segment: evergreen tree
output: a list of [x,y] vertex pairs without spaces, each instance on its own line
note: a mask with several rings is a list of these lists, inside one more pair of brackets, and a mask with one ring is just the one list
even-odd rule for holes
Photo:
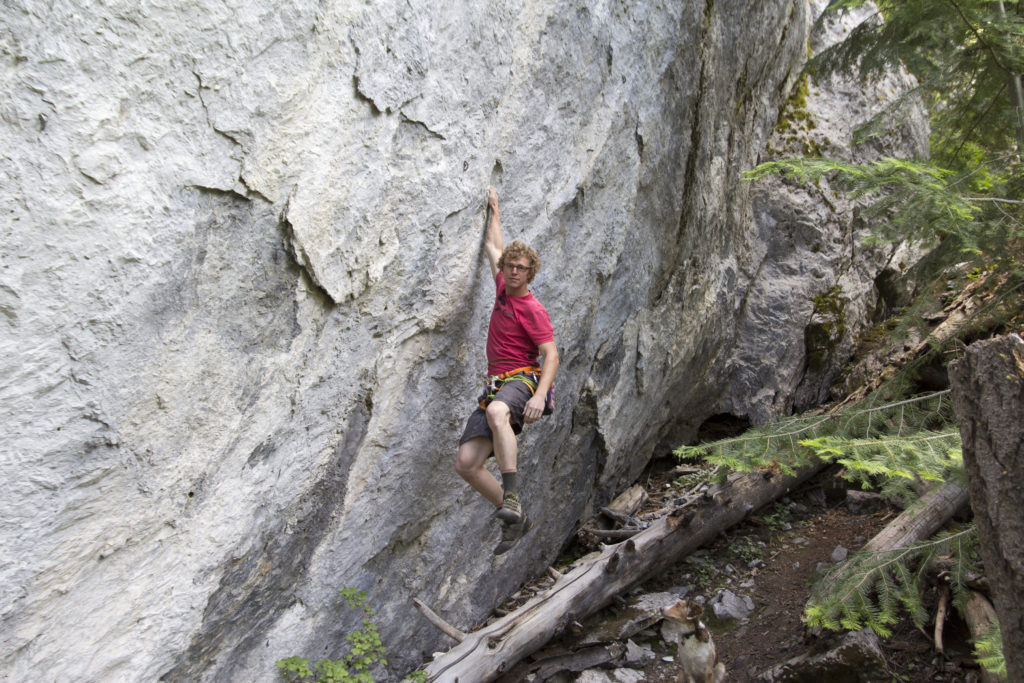
[[[805,182],[825,177],[858,196],[874,200],[870,211],[882,221],[878,236],[887,240],[918,239],[951,240],[955,246],[1017,270],[1024,257],[1024,175],[1020,154],[1024,149],[1024,104],[1020,75],[1024,70],[1024,0],[878,0],[879,11],[855,27],[843,41],[814,56],[807,67],[812,75],[840,70],[857,73],[864,81],[904,65],[918,80],[919,85],[859,130],[860,139],[879,133],[914,98],[922,98],[931,113],[931,160],[883,159],[871,164],[857,165],[826,159],[790,159],[761,165],[749,177],[779,172]],[[865,4],[866,0],[833,0],[818,21]]]
[[[869,202],[869,212],[879,221],[878,238],[891,241],[914,240],[937,243],[949,259],[932,259],[939,265],[968,255],[973,260],[964,278],[984,278],[987,289],[986,315],[1002,311],[1019,316],[1024,280],[1024,107],[1021,79],[1024,68],[1024,0],[873,0],[878,11],[853,29],[845,40],[812,57],[807,70],[811,77],[841,70],[869,81],[891,69],[906,68],[917,78],[918,86],[859,130],[858,141],[879,133],[916,97],[923,101],[931,114],[930,159],[882,159],[866,165],[814,157],[773,161],[757,167],[748,178],[778,173],[806,183],[827,177],[834,187]],[[841,412],[788,418],[758,428],[738,438],[678,451],[679,456],[703,455],[719,465],[742,469],[775,465],[785,470],[802,465],[810,453],[842,463],[850,479],[905,497],[913,491],[907,482],[963,477],[958,432],[948,411],[921,412],[919,425],[908,419],[906,406],[929,405],[898,391],[891,381],[861,403]],[[822,584],[829,589],[814,597],[807,621],[831,628],[868,626],[884,634],[901,606],[918,622],[922,617],[920,593],[926,570],[939,555],[952,555],[960,577],[973,562],[976,532],[969,527],[890,554],[856,557]],[[966,340],[1002,324],[976,313],[966,317],[959,336]],[[997,670],[1003,665],[998,634],[978,644],[986,668]],[[832,0],[819,21],[869,3],[865,0]],[[954,581],[954,594],[960,593],[961,581]]]

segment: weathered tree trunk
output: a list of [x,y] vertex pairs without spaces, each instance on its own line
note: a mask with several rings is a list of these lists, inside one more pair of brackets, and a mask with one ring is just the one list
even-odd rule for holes
[[1024,681],[1024,603],[1019,599],[1024,593],[1024,515],[1021,504],[1021,493],[1024,489],[1024,341],[1017,334],[976,343],[969,346],[964,357],[950,365],[953,398],[961,433],[970,499],[979,533],[981,554],[992,589],[994,605],[1001,627],[1008,678],[1012,681]]
[[945,525],[962,505],[968,502],[968,492],[958,485],[948,483],[924,495],[918,505],[912,505],[863,546],[864,551],[880,551],[907,547],[916,542],[930,537]]
[[824,463],[801,470],[795,477],[769,472],[734,476],[714,491],[714,495],[697,506],[680,508],[657,520],[628,540],[605,548],[599,556],[581,564],[559,578],[547,592],[532,599],[514,612],[475,632],[467,634],[461,642],[426,667],[430,680],[448,683],[474,683],[493,680],[523,658],[543,646],[568,626],[603,607],[628,588],[664,570],[745,518],[747,514],[782,496],[820,471]]

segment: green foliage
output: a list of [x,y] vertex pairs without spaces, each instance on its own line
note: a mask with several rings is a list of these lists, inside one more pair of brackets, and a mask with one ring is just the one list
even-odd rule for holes
[[802,441],[801,445],[811,448],[820,458],[844,465],[846,479],[868,488],[878,485],[883,495],[910,501],[914,496],[914,485],[922,481],[941,482],[964,478],[959,430],[951,430],[940,432],[921,431],[907,436],[855,439],[827,436]]
[[[349,652],[339,660],[323,659],[311,664],[309,659],[297,656],[293,656],[279,660],[275,663],[283,678],[290,683],[374,683],[372,670],[375,666],[387,666],[386,651],[377,628],[371,619],[376,613],[367,605],[365,592],[345,586],[340,593],[348,607],[362,612],[361,628],[346,635],[345,639],[349,646]],[[418,671],[409,675],[406,680],[422,682],[426,680],[426,672]]]
[[783,140],[783,149],[773,149],[769,144],[768,153],[774,155],[793,150],[801,151],[806,156],[821,156],[831,143],[820,143],[810,134],[817,128],[817,124],[807,108],[807,96],[809,92],[809,78],[805,72],[800,78],[781,112],[774,131]]
[[[985,312],[975,311],[954,336],[944,333],[915,363],[932,362],[948,342],[979,337],[1020,316],[1020,293],[1024,279],[1024,171],[1024,104],[1013,94],[1024,71],[1024,0],[1004,0],[1003,5],[983,0],[873,0],[878,10],[850,31],[845,40],[814,56],[805,74],[813,78],[831,72],[853,72],[866,82],[905,66],[917,79],[918,86],[878,113],[854,138],[859,143],[900,123],[900,111],[923,102],[930,112],[930,161],[886,158],[862,165],[822,157],[805,149],[808,158],[766,162],[746,175],[751,180],[777,174],[808,185],[825,181],[865,207],[878,241],[911,241],[940,247],[935,252],[961,260],[966,253],[987,291],[973,297]],[[915,369],[908,367],[854,409],[780,419],[733,439],[676,450],[679,457],[699,457],[739,471],[772,466],[788,473],[816,456],[842,463],[847,478],[910,499],[915,483],[963,478],[959,439],[948,401],[937,394],[907,400],[904,387]],[[865,625],[885,636],[903,609],[920,625],[925,617],[921,602],[922,576],[941,554],[951,560],[954,599],[963,601],[963,577],[974,559],[975,531],[967,528],[904,549],[871,555],[858,555],[823,578],[805,618],[825,628],[859,629]],[[998,636],[978,643],[978,653],[997,669],[1002,659]],[[832,0],[821,18],[868,5],[867,0]],[[911,327],[909,310],[902,321],[887,323],[883,333]],[[801,79],[796,101],[808,85]]]
[[951,574],[954,599],[962,603],[966,594],[965,578],[968,572],[975,569],[977,537],[975,527],[941,535],[909,547],[874,553],[859,553],[852,555],[849,561],[830,570],[816,584],[804,618],[808,624],[834,630],[857,630],[867,627],[884,638],[892,634],[890,626],[898,622],[900,611],[907,611],[916,626],[921,627],[929,617],[922,600],[926,572],[940,558],[953,558],[954,564]]
[[684,562],[689,568],[688,575],[693,581],[695,586],[700,587],[705,590],[709,590],[714,584],[716,580],[721,578],[721,574],[715,565],[713,559],[705,554],[693,554],[685,558]]
[[[751,430],[741,436],[677,450],[679,457],[702,457],[722,467],[744,472],[769,466],[789,473],[819,457],[842,464],[845,479],[912,501],[921,482],[942,482],[964,478],[959,438],[948,390],[897,400],[904,385],[895,381],[845,410],[785,418]],[[938,559],[952,562],[950,575],[955,601],[963,600],[967,573],[975,568],[977,538],[973,526],[898,550],[853,555],[849,561],[832,569],[817,584],[805,616],[808,623],[831,629],[858,630],[866,626],[883,636],[888,636],[903,610],[919,625],[927,616],[922,603],[923,579]],[[784,510],[777,505],[774,513],[782,525]]]
[[864,216],[877,219],[874,240],[889,242],[907,239],[932,244],[951,236],[957,239],[965,251],[979,253],[992,242],[992,229],[1003,241],[1024,236],[1024,224],[1020,222],[1018,205],[1007,199],[1002,204],[1015,209],[1002,217],[988,215],[993,212],[988,203],[991,198],[974,198],[965,196],[956,185],[962,180],[950,171],[928,163],[889,158],[883,158],[868,164],[855,164],[837,160],[817,158],[795,158],[764,163],[746,174],[747,179],[755,180],[770,175],[780,175],[808,185],[827,178],[836,189],[846,192],[851,198],[871,200]]
[[974,653],[979,664],[992,673],[1005,678],[1007,674],[1005,661],[1002,648],[1002,640],[1000,624],[996,622],[977,639],[975,643]]
[[[885,158],[865,165],[820,158],[820,151],[804,151],[805,158],[774,161],[761,165],[746,177],[753,179],[776,173],[809,184],[828,179],[834,187],[868,203],[868,216],[874,219],[877,239],[891,241],[910,239],[932,244],[952,238],[965,251],[997,259],[1015,255],[1017,263],[1024,248],[1024,177],[1020,156],[1024,143],[1024,112],[1014,106],[1010,81],[1024,72],[1024,3],[1013,0],[1005,3],[1009,10],[1004,17],[989,0],[878,0],[880,12],[859,23],[844,40],[815,55],[805,71],[812,77],[838,71],[853,72],[866,82],[903,65],[917,77],[919,86],[879,113],[858,132],[855,142],[882,133],[901,121],[899,110],[923,102],[930,111],[930,162]],[[822,15],[822,20],[866,4],[863,0],[834,0]]]
[[[862,80],[876,78],[890,70],[905,66],[917,79],[920,87],[903,98],[902,104],[921,97],[932,112],[933,143],[933,157],[947,168],[965,168],[968,161],[965,151],[971,146],[986,150],[1011,150],[1015,144],[1016,121],[1008,86],[1009,75],[1024,73],[1024,5],[1014,0],[1005,2],[1009,12],[1003,17],[993,2],[986,0],[878,0],[875,4],[881,12],[858,24],[845,40],[815,56],[810,65],[811,72],[855,71]],[[822,19],[867,4],[865,0],[834,0],[822,15]],[[892,111],[882,114],[891,119]]]
[[788,475],[820,458],[847,463],[846,475],[852,482],[865,483],[878,479],[889,480],[894,491],[899,488],[897,478],[909,480],[944,478],[961,469],[960,461],[950,452],[959,446],[959,433],[953,428],[954,418],[947,390],[912,398],[875,405],[888,395],[880,391],[849,410],[826,413],[814,413],[778,419],[748,430],[740,436],[699,445],[678,447],[674,452],[680,459],[701,459],[728,470],[748,472],[763,468],[779,469]]
[[771,511],[763,515],[764,521],[773,532],[786,531],[792,528],[792,519],[793,521],[792,508],[793,504],[784,502],[776,502],[772,507]]
[[729,551],[745,564],[762,558],[765,553],[766,545],[755,537],[749,536],[742,536],[732,540],[729,545]]

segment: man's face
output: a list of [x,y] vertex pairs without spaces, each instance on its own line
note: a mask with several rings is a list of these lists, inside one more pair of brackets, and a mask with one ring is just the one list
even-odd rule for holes
[[504,262],[504,275],[507,285],[512,289],[516,289],[520,287],[525,286],[528,282],[530,271],[529,259],[526,257],[518,257]]

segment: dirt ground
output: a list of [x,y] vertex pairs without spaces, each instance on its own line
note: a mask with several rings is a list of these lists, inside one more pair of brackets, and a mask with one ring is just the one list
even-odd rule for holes
[[[702,549],[671,573],[643,586],[644,591],[654,592],[684,585],[694,585],[693,595],[712,597],[721,585],[753,599],[755,608],[747,620],[737,624],[717,624],[709,619],[721,661],[726,665],[727,681],[753,681],[762,672],[804,653],[815,644],[816,637],[810,635],[801,618],[810,593],[810,587],[820,568],[828,566],[837,547],[856,551],[900,511],[889,507],[855,515],[845,503],[830,504],[823,492],[821,477],[768,508],[755,512],[749,519],[725,533],[709,548]],[[905,618],[882,645],[890,675],[882,681],[976,681],[977,669],[971,659],[965,626],[954,613],[945,623],[945,656],[935,652],[932,638],[933,622],[920,631]],[[645,669],[646,680],[658,683],[676,680],[673,665],[659,659]],[[932,615],[935,601],[926,597]],[[664,485],[655,478],[653,487]]]

